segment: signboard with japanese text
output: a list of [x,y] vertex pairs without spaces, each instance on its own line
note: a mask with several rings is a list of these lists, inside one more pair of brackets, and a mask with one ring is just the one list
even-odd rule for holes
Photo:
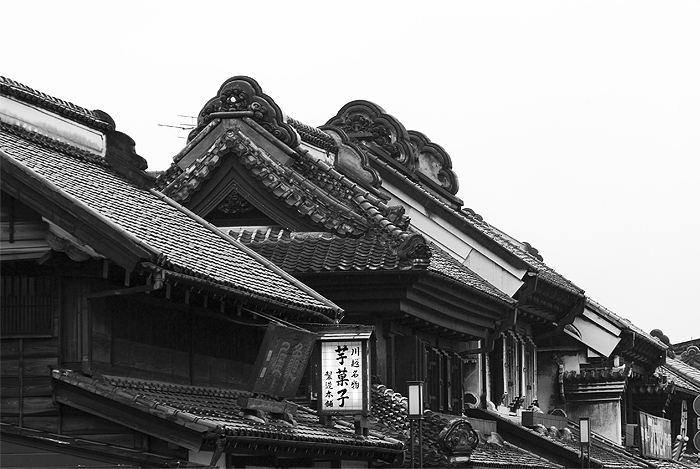
[[295,396],[312,352],[316,338],[316,334],[306,330],[289,327],[279,324],[270,323],[266,332],[253,369],[252,383],[249,387],[253,393],[283,398],[291,398]]
[[367,351],[367,344],[365,340],[322,340],[320,349],[321,357],[321,369],[319,401],[319,409],[321,413],[332,414],[367,414],[369,404],[369,363]]
[[671,425],[671,421],[663,418],[654,416],[643,412],[639,412],[639,421],[641,452],[643,456],[661,459],[672,459]]

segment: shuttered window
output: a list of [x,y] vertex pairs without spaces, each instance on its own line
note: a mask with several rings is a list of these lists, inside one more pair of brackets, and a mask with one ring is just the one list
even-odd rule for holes
[[53,336],[51,278],[47,276],[21,276],[2,276],[0,284],[2,299],[2,311],[0,324],[2,337],[26,337]]

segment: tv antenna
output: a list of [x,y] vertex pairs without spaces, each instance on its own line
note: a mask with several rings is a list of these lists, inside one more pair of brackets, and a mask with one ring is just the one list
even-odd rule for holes
[[[189,132],[196,127],[196,117],[187,115],[179,115],[176,117],[187,118],[191,119],[189,123],[183,123],[175,125],[171,124],[162,124],[158,123],[157,125],[163,127],[174,128],[187,131]],[[177,137],[182,139],[187,138],[182,136]]]

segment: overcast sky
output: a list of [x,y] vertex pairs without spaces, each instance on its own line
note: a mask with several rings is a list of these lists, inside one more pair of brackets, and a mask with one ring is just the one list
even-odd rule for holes
[[254,77],[288,115],[309,125],[322,125],[350,100],[372,100],[401,121],[407,129],[421,131],[450,154],[461,184],[458,196],[488,222],[538,249],[548,265],[585,290],[587,295],[644,330],[661,329],[674,343],[700,337],[698,294],[700,248],[700,2],[592,1],[400,1],[294,2],[155,2],[8,2],[2,2],[0,74],[89,109],[103,109],[115,119],[118,128],[136,140],[136,148],[154,170],[165,169],[185,142],[186,131],[158,125],[187,125],[226,79],[239,74]]

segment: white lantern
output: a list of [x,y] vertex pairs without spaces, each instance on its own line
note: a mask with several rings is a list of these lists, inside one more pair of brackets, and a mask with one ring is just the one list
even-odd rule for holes
[[423,414],[423,389],[424,381],[408,381],[408,418],[413,419],[422,418]]

